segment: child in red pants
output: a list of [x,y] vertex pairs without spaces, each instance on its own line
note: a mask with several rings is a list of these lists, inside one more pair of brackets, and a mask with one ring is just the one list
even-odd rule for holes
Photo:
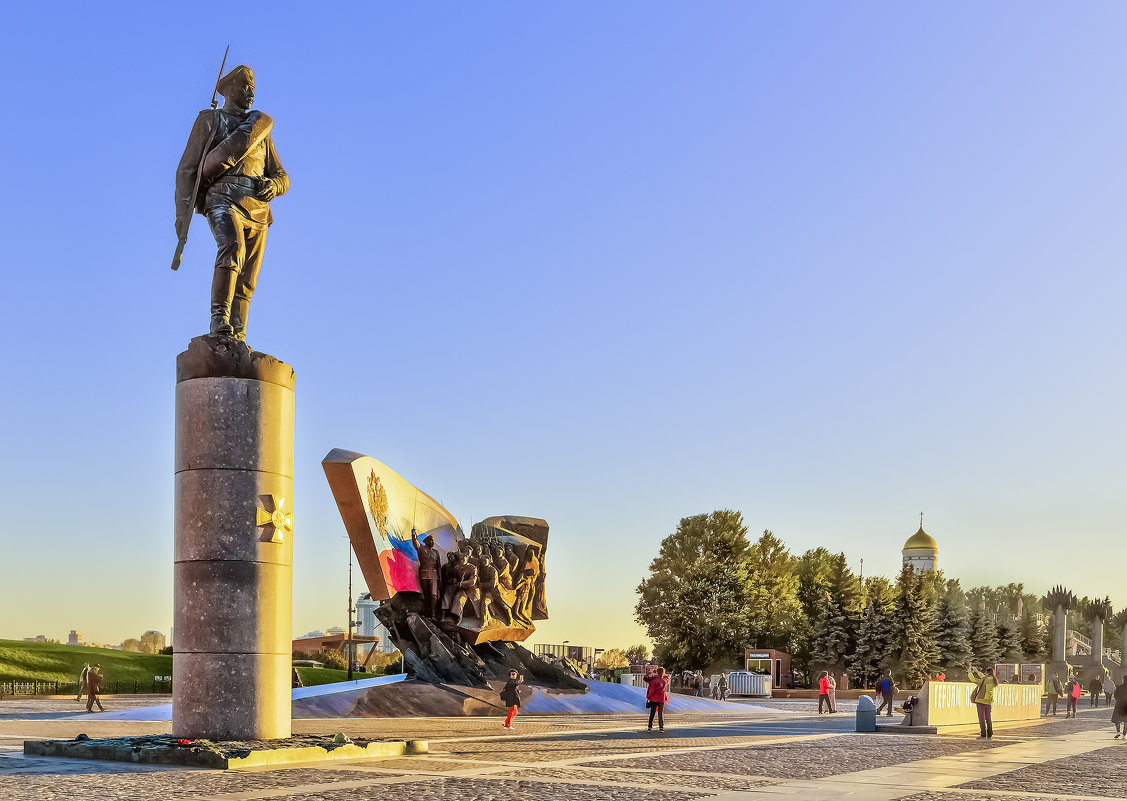
[[515,669],[509,671],[509,679],[500,693],[500,699],[507,708],[508,713],[504,723],[504,728],[508,730],[514,729],[513,722],[517,713],[520,703],[518,691],[518,687],[523,681],[523,677]]

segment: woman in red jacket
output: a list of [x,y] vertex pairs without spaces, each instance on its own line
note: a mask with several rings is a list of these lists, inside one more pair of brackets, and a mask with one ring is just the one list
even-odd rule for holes
[[664,731],[663,709],[668,699],[668,691],[669,679],[665,674],[664,667],[658,667],[656,673],[649,672],[643,677],[648,685],[646,694],[647,704],[650,710],[648,730],[652,731],[655,712],[658,720],[659,731]]

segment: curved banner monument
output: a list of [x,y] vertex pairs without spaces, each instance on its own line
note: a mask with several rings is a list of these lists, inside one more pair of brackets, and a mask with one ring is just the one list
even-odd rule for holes
[[542,682],[580,688],[565,671],[540,660],[518,645],[535,631],[535,621],[548,618],[545,590],[548,523],[542,519],[518,516],[495,516],[475,524],[468,538],[454,517],[439,503],[378,460],[348,450],[334,449],[321,462],[372,598],[383,602],[376,616],[388,628],[417,679],[445,683],[483,685],[511,667],[522,667]]

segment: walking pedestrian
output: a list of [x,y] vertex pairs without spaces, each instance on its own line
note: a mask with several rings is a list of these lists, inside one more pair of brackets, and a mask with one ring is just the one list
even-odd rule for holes
[[100,668],[100,664],[96,664],[87,671],[86,686],[87,700],[86,711],[92,713],[92,706],[96,703],[100,712],[105,710],[98,696],[103,679]]
[[519,674],[517,670],[509,670],[509,678],[500,693],[500,699],[507,708],[507,714],[503,726],[507,731],[516,728],[512,725],[520,705],[518,687],[523,681],[523,676]]
[[823,714],[823,705],[828,708],[828,711],[832,713],[833,709],[830,693],[831,686],[828,672],[823,671],[819,677],[819,693],[818,714]]
[[1098,708],[1100,697],[1103,691],[1103,683],[1101,679],[1098,675],[1094,675],[1089,684],[1088,688],[1090,695],[1090,706]]
[[655,713],[658,719],[659,731],[664,731],[663,711],[668,699],[668,688],[669,680],[663,667],[659,667],[655,674],[648,670],[643,680],[648,684],[646,693],[647,705],[650,711],[649,716],[648,731],[652,731]]
[[836,704],[836,698],[837,682],[834,676],[832,674],[828,675],[830,687],[829,686],[830,705],[831,706],[830,713],[837,713]]
[[694,685],[696,697],[704,697],[704,689],[705,683],[703,675],[701,671],[697,670],[694,676]]
[[81,670],[78,681],[78,692],[76,698],[76,702],[81,702],[82,696],[87,692],[87,679],[90,668],[89,662],[86,662]]
[[1065,688],[1066,692],[1066,718],[1071,717],[1076,717],[1076,704],[1082,693],[1082,688],[1076,676],[1070,675],[1068,683]]
[[877,690],[878,694],[883,699],[877,710],[878,717],[882,710],[887,706],[887,716],[892,716],[893,712],[895,694],[897,689],[890,669],[886,669],[885,674],[878,680]]
[[1113,694],[1115,704],[1112,715],[1112,721],[1116,727],[1116,740],[1122,736],[1127,737],[1127,672],[1125,672],[1121,680],[1121,684],[1117,687]]
[[1108,673],[1105,678],[1103,684],[1103,689],[1105,697],[1105,706],[1110,707],[1116,686],[1110,673]]
[[1064,691],[1058,674],[1054,674],[1049,682],[1046,683],[1046,703],[1044,716],[1049,716],[1051,707],[1051,714],[1056,717],[1057,711],[1057,705],[1059,696],[1063,695]]
[[726,700],[729,690],[729,686],[727,678],[725,674],[721,674],[718,680],[717,685],[719,696],[719,700],[723,701]]
[[980,727],[980,739],[992,739],[992,706],[994,698],[994,689],[998,686],[993,667],[987,667],[984,676],[972,693],[972,700],[976,705]]

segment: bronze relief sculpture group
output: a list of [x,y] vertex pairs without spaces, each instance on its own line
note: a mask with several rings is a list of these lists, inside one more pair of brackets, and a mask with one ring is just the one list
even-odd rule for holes
[[456,550],[447,550],[444,561],[433,537],[427,536],[420,542],[412,529],[412,539],[418,554],[419,583],[422,597],[422,614],[438,623],[483,630],[496,627],[517,628],[532,627],[534,619],[546,619],[544,557],[537,543],[517,544],[499,541],[487,542],[470,539],[458,540]]

